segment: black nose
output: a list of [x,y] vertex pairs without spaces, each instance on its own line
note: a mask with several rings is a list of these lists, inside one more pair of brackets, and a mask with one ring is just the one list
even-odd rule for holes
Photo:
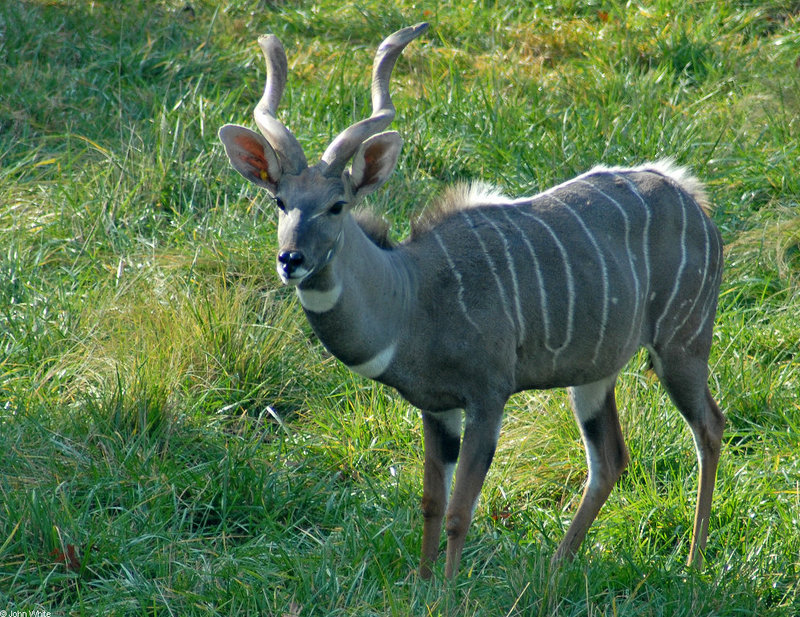
[[302,253],[298,251],[281,251],[278,255],[278,261],[282,266],[285,273],[290,276],[304,261],[304,257]]

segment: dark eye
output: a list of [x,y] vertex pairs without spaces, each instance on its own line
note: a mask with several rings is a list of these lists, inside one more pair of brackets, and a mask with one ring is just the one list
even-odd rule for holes
[[282,199],[276,197],[275,202],[278,209],[284,212],[286,211],[286,208],[285,204]]
[[328,211],[330,214],[337,215],[341,213],[346,203],[345,201],[338,201],[331,205]]

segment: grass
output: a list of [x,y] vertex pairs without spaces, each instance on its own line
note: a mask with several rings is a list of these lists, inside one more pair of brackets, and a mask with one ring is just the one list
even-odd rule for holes
[[[66,615],[732,615],[788,616],[800,613],[800,217],[800,72],[800,5],[793,0],[680,2],[440,3],[430,10],[409,2],[111,2],[21,0],[0,5],[0,470],[0,609]],[[455,179],[481,177],[514,194],[534,193],[601,162],[612,166],[672,155],[707,181],[726,246],[726,268],[712,360],[712,388],[729,417],[704,573],[685,570],[697,470],[690,436],[638,355],[619,380],[618,399],[632,462],[591,531],[577,560],[552,577],[547,564],[575,506],[585,474],[584,453],[563,391],[518,394],[509,404],[500,446],[468,538],[461,573],[453,584],[419,582],[413,573],[420,550],[421,430],[418,414],[391,391],[355,377],[325,353],[273,272],[275,224],[269,201],[230,170],[215,133],[227,121],[246,123],[263,84],[263,67],[253,40],[273,30],[287,46],[291,74],[281,113],[313,160],[345,125],[368,113],[368,69],[375,45],[392,30],[424,19],[433,23],[429,33],[406,50],[392,80],[399,129],[407,143],[390,185],[369,200],[402,238],[429,198]]]

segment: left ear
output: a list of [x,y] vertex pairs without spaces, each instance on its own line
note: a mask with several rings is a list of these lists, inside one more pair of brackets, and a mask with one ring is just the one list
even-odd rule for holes
[[385,183],[395,168],[403,142],[399,134],[394,131],[390,131],[377,134],[365,140],[353,157],[350,173],[350,179],[354,197],[361,197],[378,189]]

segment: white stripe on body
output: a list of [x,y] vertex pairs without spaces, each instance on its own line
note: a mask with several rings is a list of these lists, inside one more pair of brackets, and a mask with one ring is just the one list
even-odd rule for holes
[[[534,221],[544,228],[552,238],[558,249],[561,255],[567,281],[567,317],[564,340],[559,347],[552,346],[548,335],[545,339],[545,346],[553,355],[553,371],[555,372],[559,354],[569,346],[572,341],[574,330],[575,304],[576,300],[575,293],[575,284],[569,259],[567,250],[552,228],[543,220],[531,212],[520,208],[517,211],[522,215]],[[542,298],[546,297],[543,289]],[[526,205],[530,206],[530,200],[528,200]],[[543,315],[549,312],[543,311]]]
[[496,282],[500,295],[504,312],[512,327],[515,328],[515,324],[514,319],[511,313],[507,296],[493,259],[478,231],[474,228],[474,224],[467,211],[461,211],[460,213],[467,223],[467,225],[477,240],[486,259],[490,270]]
[[642,250],[645,266],[645,293],[642,294],[642,298],[647,298],[653,300],[650,294],[651,284],[651,270],[649,246],[650,242],[651,210],[647,203],[639,191],[634,182],[621,173],[613,173],[615,178],[623,180],[640,202],[643,208],[645,215],[645,223],[643,231]]
[[705,235],[705,247],[704,264],[702,270],[698,271],[700,278],[699,288],[695,299],[689,303],[689,307],[680,323],[673,328],[669,337],[662,343],[667,346],[676,333],[680,332],[688,320],[695,312],[700,302],[703,295],[708,293],[713,287],[703,284],[706,279],[710,262],[711,240],[709,230],[707,225],[703,224]]
[[590,230],[579,214],[574,211],[571,206],[554,195],[550,195],[550,198],[557,202],[569,212],[578,222],[582,229],[589,239],[597,254],[601,269],[601,276],[603,291],[602,311],[599,336],[596,343],[592,361],[595,365],[599,356],[600,350],[605,339],[609,316],[610,292],[610,286],[608,274],[608,270],[605,257],[595,237]]
[[[503,207],[502,211],[508,221],[519,233],[532,259],[535,273],[539,289],[539,296],[541,312],[540,317],[541,317],[544,330],[545,346],[549,351],[553,352],[557,351],[549,346],[550,332],[550,317],[547,305],[547,298],[540,264],[534,248],[525,231],[517,225],[517,224],[509,214],[509,210]],[[520,212],[518,208],[514,210]]]
[[[702,310],[700,322],[697,329],[689,339],[684,344],[688,347],[698,337],[705,328],[709,319],[713,320],[714,314],[713,308],[716,306],[718,296],[716,292],[721,281],[722,271],[719,269],[715,272],[713,281],[706,286],[707,290],[707,296]],[[716,248],[716,254],[718,261],[722,259],[722,246],[720,243]],[[719,242],[719,238],[714,234],[709,235],[714,238],[715,243]],[[711,222],[706,222],[707,230]]]
[[678,190],[678,195],[680,202],[682,216],[681,221],[681,234],[680,239],[681,259],[675,279],[675,283],[662,313],[655,323],[653,337],[653,342],[657,344],[660,332],[661,324],[670,312],[672,304],[677,296],[681,282],[682,275],[686,267],[687,261],[686,235],[687,223],[687,217],[685,203],[683,197],[682,192]]
[[467,306],[464,299],[464,288],[462,275],[457,268],[450,254],[438,233],[434,230],[431,231],[434,238],[444,254],[450,270],[453,274],[458,285],[458,290],[457,301],[462,312],[469,324],[477,330],[481,330],[471,317]]
[[485,213],[480,210],[475,211],[488,222],[496,232],[502,241],[509,272],[511,279],[513,288],[515,309],[517,317],[518,329],[518,338],[517,336],[518,346],[525,338],[526,328],[521,306],[519,284],[516,269],[508,239],[495,222],[490,219]]
[[[642,293],[641,285],[636,266],[636,256],[632,248],[630,235],[631,229],[630,220],[626,211],[618,201],[595,185],[585,180],[577,180],[588,185],[594,190],[599,193],[605,198],[619,211],[623,218],[625,227],[625,245],[628,256],[628,260],[634,283],[635,302],[633,316],[628,334],[627,341],[629,344],[636,333],[636,327],[639,323],[637,317],[641,315],[641,310],[644,297]],[[644,202],[640,195],[629,184],[629,188],[633,189],[643,204]],[[646,247],[642,246],[643,252],[647,261]],[[649,210],[646,209],[648,214],[646,221],[649,225]]]

